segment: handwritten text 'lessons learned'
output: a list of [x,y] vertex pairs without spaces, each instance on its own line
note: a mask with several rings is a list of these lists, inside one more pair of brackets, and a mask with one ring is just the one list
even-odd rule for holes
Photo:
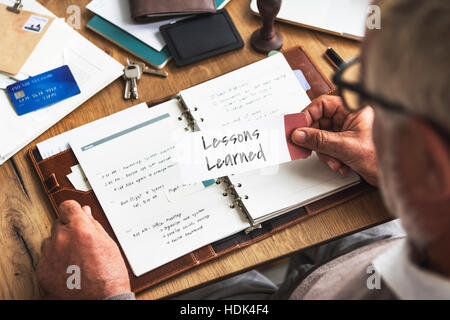
[[177,147],[177,156],[182,179],[186,182],[201,181],[271,166],[307,157],[310,155],[310,151],[299,148],[291,143],[290,136],[293,129],[306,126],[306,118],[303,113],[272,117],[264,120],[250,122],[236,126],[192,133],[183,138]]

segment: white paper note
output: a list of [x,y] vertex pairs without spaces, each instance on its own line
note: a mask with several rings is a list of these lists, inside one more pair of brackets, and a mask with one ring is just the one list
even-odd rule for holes
[[205,130],[185,135],[177,146],[177,158],[183,182],[192,182],[200,180],[207,180],[267,167],[308,157],[311,151],[304,150],[290,143],[290,133],[293,128],[304,127],[306,123],[306,116],[302,113],[289,115],[278,116],[245,123],[241,123],[223,128]]
[[76,190],[84,191],[86,192],[92,190],[92,188],[89,182],[82,169],[79,165],[78,165],[71,167],[71,173],[67,175],[67,177],[72,184]]

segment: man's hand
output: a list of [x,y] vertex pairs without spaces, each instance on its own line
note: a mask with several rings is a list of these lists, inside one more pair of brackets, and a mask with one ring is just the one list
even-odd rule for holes
[[[130,283],[125,263],[116,244],[97,221],[92,217],[90,208],[86,206],[82,208],[76,201],[66,201],[59,206],[59,217],[54,224],[51,237],[45,240],[42,246],[42,255],[37,268],[37,277],[42,288],[48,293],[50,298],[57,299],[102,299],[122,293],[130,292]],[[67,279],[72,275],[66,271],[70,265],[78,266],[80,270],[80,281],[81,289],[69,289],[67,285]]]
[[309,128],[303,128],[295,130],[292,135],[292,141],[299,146],[316,151],[318,157],[328,165],[333,170],[346,174],[350,168],[357,172],[369,183],[373,185],[377,185],[377,167],[375,149],[372,136],[372,130],[374,118],[374,112],[372,108],[368,106],[357,113],[350,113],[344,106],[341,98],[336,96],[321,96],[313,101],[303,112],[306,114]]

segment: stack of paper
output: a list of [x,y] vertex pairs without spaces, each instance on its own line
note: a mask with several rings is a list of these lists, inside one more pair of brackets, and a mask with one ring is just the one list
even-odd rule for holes
[[159,26],[166,24],[176,21],[177,20],[167,20],[151,23],[136,23],[132,18],[128,1],[118,0],[93,0],[85,7],[89,10],[103,18],[127,32],[148,45],[158,51],[161,51],[165,45],[165,43],[159,31]]
[[[64,65],[69,66],[82,93],[48,107],[22,116],[18,116],[5,90],[0,89],[0,164],[2,164],[17,152],[53,125],[123,74],[123,66],[83,37],[61,19],[55,19],[48,28],[45,34],[21,69],[19,75],[15,78],[24,78],[37,75]],[[44,7],[33,0],[23,0],[23,9],[54,17],[54,15]],[[0,3],[10,5],[12,1],[0,0]],[[15,54],[12,47],[11,54]],[[4,76],[2,82],[7,81]]]
[[[128,1],[120,0],[93,0],[85,7],[89,10],[97,15],[89,21],[87,27],[97,33],[156,68],[163,68],[170,59],[170,53],[162,36],[159,30],[160,26],[178,21],[185,18],[172,19],[149,23],[136,23],[132,18]],[[222,8],[231,0],[216,0],[216,5],[218,9]]]
[[[284,0],[279,13],[276,19],[288,23],[352,39],[360,40],[364,37],[368,12],[371,0],[342,0],[338,1],[332,0]],[[252,0],[250,7],[253,13],[259,15],[257,4],[257,0]]]

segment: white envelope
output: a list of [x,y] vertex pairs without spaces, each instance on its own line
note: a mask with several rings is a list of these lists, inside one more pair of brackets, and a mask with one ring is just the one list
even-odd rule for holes
[[[103,51],[94,45],[69,26],[61,19],[56,19],[51,25],[19,73],[29,76],[33,76],[61,66],[68,63],[82,93],[53,105],[22,116],[18,116],[9,98],[6,90],[0,90],[0,165],[53,125],[123,74],[123,66]],[[25,0],[23,9],[53,16],[47,9],[33,0]],[[12,1],[0,0],[1,3],[10,5]]]

